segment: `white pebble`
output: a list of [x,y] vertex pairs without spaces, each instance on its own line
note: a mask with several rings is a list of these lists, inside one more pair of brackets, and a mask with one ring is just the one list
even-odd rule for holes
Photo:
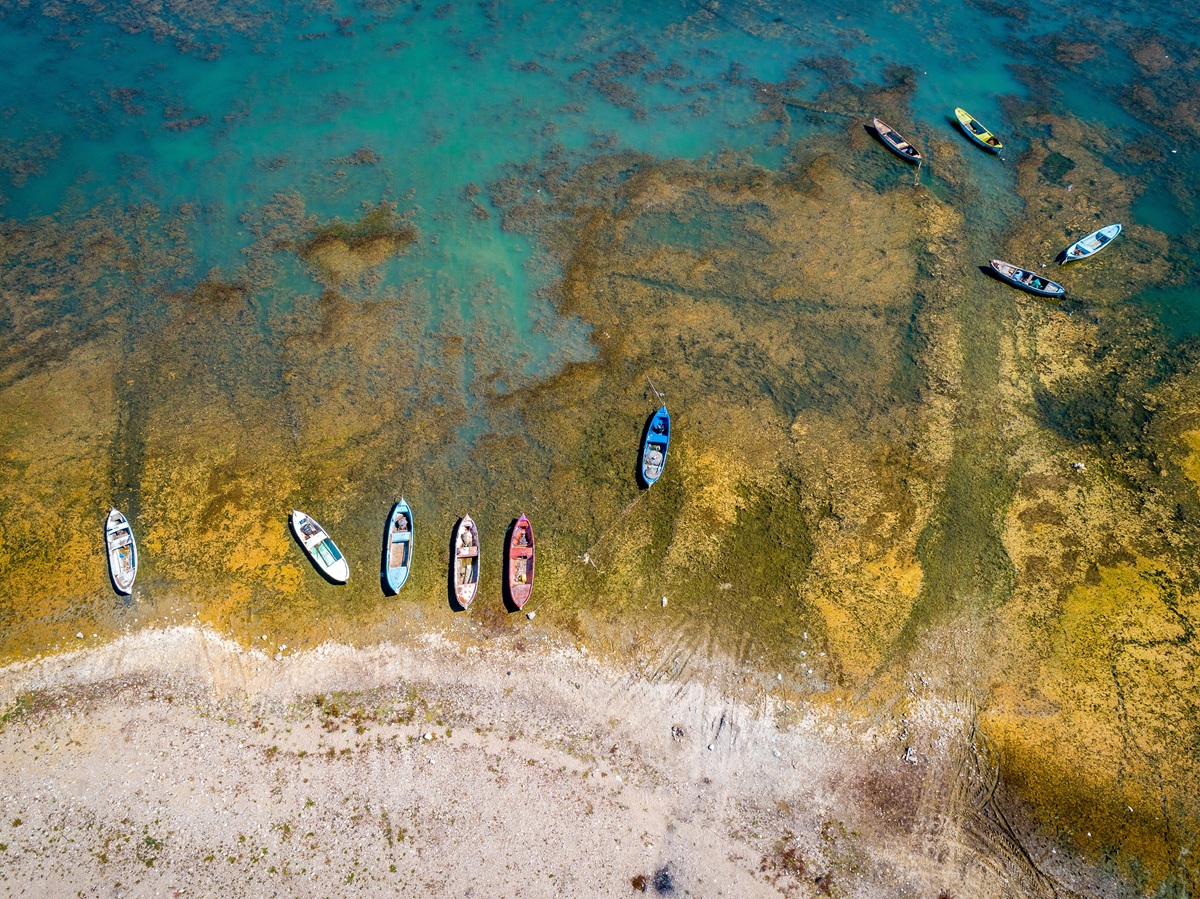
[[536,613],[535,611],[531,611],[527,613],[527,619],[532,621],[535,617]]
[[715,748],[714,744],[709,743],[707,747],[709,751],[713,751]]
[[83,639],[85,635],[81,632],[77,632],[76,637],[78,639]]

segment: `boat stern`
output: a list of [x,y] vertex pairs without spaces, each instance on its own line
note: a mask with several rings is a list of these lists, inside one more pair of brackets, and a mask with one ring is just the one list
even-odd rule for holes
[[330,579],[339,583],[347,583],[350,573],[348,565],[345,559],[341,558],[328,567],[327,572]]

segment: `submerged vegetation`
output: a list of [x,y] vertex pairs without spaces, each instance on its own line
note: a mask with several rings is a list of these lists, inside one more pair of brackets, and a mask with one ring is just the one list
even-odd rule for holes
[[[185,299],[165,290],[156,301],[160,327],[130,333],[115,377],[97,368],[112,338],[96,337],[12,380],[2,395],[8,460],[22,473],[5,488],[5,554],[29,587],[6,598],[4,648],[9,658],[69,643],[75,630],[109,634],[142,621],[197,617],[252,643],[260,633],[295,650],[330,638],[374,639],[429,622],[449,624],[443,535],[469,510],[490,546],[522,509],[539,527],[538,624],[681,678],[694,652],[729,652],[757,671],[788,671],[787,690],[886,699],[915,670],[926,683],[978,696],[980,725],[996,740],[1008,782],[1061,837],[1092,853],[1114,848],[1166,877],[1196,827],[1189,745],[1195,737],[1195,574],[1186,555],[1200,484],[1191,370],[1105,336],[1130,324],[1099,264],[1087,273],[1099,286],[1086,320],[971,279],[963,213],[925,188],[879,174],[887,159],[850,162],[844,137],[813,141],[778,175],[730,156],[709,167],[618,153],[596,158],[539,193],[538,164],[504,182],[499,210],[508,227],[535,234],[560,271],[558,310],[591,326],[596,356],[513,392],[479,391],[489,349],[450,317],[431,329],[414,293],[353,301],[331,287],[284,310],[264,306],[247,284],[252,273],[270,283],[293,251],[311,262],[331,247],[374,265],[413,238],[392,209],[281,242],[312,227],[290,198],[260,210],[262,236],[243,271],[211,275]],[[136,517],[144,564],[136,604],[115,608],[104,579],[99,531],[76,513],[117,479]],[[398,493],[407,494],[423,537],[403,596],[385,601],[373,576],[384,515]],[[287,533],[285,511],[302,500],[332,531],[353,565],[350,586],[332,589],[308,566]],[[640,491],[634,476],[638,433],[657,401],[649,385],[664,391],[676,422],[668,470],[652,490]],[[515,627],[500,606],[500,552],[482,567],[482,595],[467,616],[493,634]],[[1125,290],[1159,274],[1149,253],[1143,271],[1125,259]],[[967,302],[989,303],[998,317],[986,324],[955,310]],[[994,347],[994,360],[981,366],[961,349],[965,345]],[[1037,155],[1022,165],[1022,177],[1046,177]],[[1133,256],[1157,238],[1132,232]],[[105,308],[83,305],[76,314],[104,319]]]
[[348,223],[337,221],[317,228],[298,248],[298,255],[310,265],[322,280],[337,284],[361,277],[369,270],[404,251],[418,239],[415,227],[399,218],[393,205],[384,203],[368,211],[356,222]]
[[[1176,241],[1132,216],[1143,183],[1113,169],[1109,136],[1094,124],[1009,95],[1003,124],[1024,143],[1003,201],[985,203],[971,148],[956,134],[908,125],[919,73],[891,65],[878,84],[863,83],[852,60],[824,53],[769,83],[730,66],[722,89],[751,91],[751,123],[770,125],[778,169],[731,150],[698,162],[660,159],[597,133],[587,152],[558,145],[459,193],[474,227],[524,236],[556,319],[526,323],[540,337],[573,320],[589,333],[588,351],[541,369],[512,348],[521,325],[493,312],[507,301],[494,282],[444,303],[427,278],[389,279],[387,270],[436,243],[406,199],[371,200],[349,219],[316,217],[298,186],[239,214],[250,241],[237,264],[198,275],[190,241],[210,210],[140,204],[0,225],[0,568],[0,654],[9,661],[105,639],[144,624],[196,620],[283,653],[335,639],[370,642],[432,626],[475,640],[518,630],[575,640],[656,675],[680,678],[711,655],[732,656],[745,672],[776,677],[780,696],[840,701],[899,741],[911,696],[945,696],[963,716],[961,761],[996,789],[972,813],[973,838],[994,849],[1013,835],[1000,805],[1146,889],[1198,888],[1200,671],[1200,382],[1194,345],[1173,342],[1133,299],[1149,288],[1193,284],[1194,229]],[[1191,51],[1140,33],[1032,46],[1070,70],[1125,52],[1140,77],[1118,100],[1133,116],[1163,118],[1194,100],[1191,83],[1162,61]],[[1069,270],[1070,300],[1058,306],[1008,290],[977,272],[991,254],[1034,265],[1098,226],[1125,220],[1120,249]],[[643,48],[593,62],[571,80],[634,116],[649,114],[630,84],[680,81],[680,71]],[[524,511],[540,536],[534,625],[501,605],[501,534]],[[412,503],[418,537],[412,574],[400,597],[384,598],[377,573],[384,516],[401,493]],[[114,599],[103,568],[102,513],[113,502],[131,517],[143,555],[135,600]],[[458,616],[447,599],[447,543],[454,520],[469,511],[482,531],[481,596]],[[298,504],[324,523],[352,563],[348,587],[331,588],[307,563],[287,531],[287,511]],[[635,480],[639,436],[660,390],[675,422],[665,475],[647,492]],[[887,155],[859,121],[868,110],[895,121],[932,160],[917,174]],[[752,30],[753,3],[726,13],[754,35],[787,30],[783,17]],[[1128,151],[1133,163],[1162,162],[1166,145],[1146,137]],[[1053,95],[1031,58],[1020,71],[1034,97]],[[921,796],[946,797],[934,782],[955,772],[922,768]],[[804,871],[804,862],[781,842],[773,871]],[[333,163],[374,169],[388,157],[364,150]],[[903,774],[906,822],[916,821],[916,775]],[[39,171],[16,157],[6,164],[14,187]],[[1191,197],[1176,177],[1167,187],[1190,210]],[[806,75],[823,79],[819,94],[805,98]]]

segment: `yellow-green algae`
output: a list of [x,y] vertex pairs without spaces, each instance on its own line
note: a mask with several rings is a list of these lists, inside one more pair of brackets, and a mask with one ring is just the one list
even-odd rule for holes
[[[1149,285],[1169,283],[1183,274],[1172,268],[1165,237],[1146,228],[1127,225],[1121,255],[1065,274],[1077,303],[1071,317],[1035,298],[1017,297],[1018,320],[1003,347],[1001,389],[1018,488],[1004,516],[1004,545],[1015,566],[1012,598],[995,617],[995,655],[981,721],[1001,746],[1007,781],[1029,800],[1044,827],[1152,889],[1196,885],[1195,843],[1200,821],[1195,787],[1200,771],[1194,747],[1200,738],[1196,627],[1200,622],[1195,560],[1197,517],[1191,437],[1198,383],[1190,367],[1124,301]],[[1047,141],[1022,158],[1018,178],[1028,214],[1004,250],[1022,260],[1047,259],[1076,235],[1125,216],[1134,195],[1128,184],[1103,167],[1086,144],[1097,139],[1077,121],[1035,114],[1026,122],[1048,131]],[[1070,160],[1072,181],[1089,187],[1074,191],[1043,164],[1051,152]]]
[[[435,321],[421,286],[375,292],[372,268],[403,249],[413,234],[355,253],[353,233],[376,233],[380,218],[323,231],[296,194],[282,195],[244,220],[255,240],[242,266],[179,291],[171,275],[185,269],[180,230],[194,211],[85,217],[70,234],[48,221],[10,239],[3,309],[45,352],[5,352],[2,390],[3,654],[11,660],[67,644],[75,631],[110,635],[125,627],[194,616],[242,639],[303,648],[328,638],[373,641],[422,626],[567,633],[664,676],[682,676],[692,655],[732,654],[751,671],[788,673],[783,695],[859,694],[862,715],[908,715],[914,706],[890,703],[918,677],[962,701],[964,761],[1003,775],[1003,789],[982,801],[970,839],[929,823],[939,803],[968,807],[947,764],[925,775],[910,819],[930,828],[931,856],[949,844],[1012,853],[994,810],[1012,788],[1045,831],[1156,885],[1173,876],[1194,885],[1196,729],[1195,545],[1200,388],[1187,365],[1158,366],[1169,352],[1122,299],[1175,276],[1158,233],[1131,227],[1119,248],[1069,272],[1075,303],[1060,309],[979,276],[969,172],[955,143],[939,144],[936,195],[853,125],[845,135],[796,144],[784,172],[765,172],[730,154],[702,166],[616,153],[578,167],[552,154],[489,188],[508,227],[533,233],[562,273],[558,309],[591,325],[596,358],[515,390],[497,338],[445,311]],[[1097,162],[1079,122],[1031,117],[1050,136],[1019,162],[1017,183],[1028,216],[999,255],[1043,259],[1134,199],[1127,186]],[[521,510],[533,516],[541,550],[533,627],[500,604],[500,535]],[[494,552],[473,609],[456,618],[446,597],[446,546],[453,520],[470,511]],[[402,492],[415,508],[418,543],[414,571],[400,598],[384,599],[377,580],[383,515]],[[143,549],[138,591],[127,605],[108,590],[99,523],[110,501],[130,511]],[[350,585],[336,589],[314,572],[286,530],[289,508],[309,510],[331,530],[352,564]],[[651,491],[639,491],[634,476],[638,434],[657,400],[648,382],[665,392],[676,427],[666,474]],[[305,253],[320,284],[288,305],[263,299]],[[127,295],[96,288],[105,272],[138,268],[151,301],[134,321]],[[1048,154],[1068,159],[1090,191],[1066,191]],[[85,265],[63,265],[68,246],[94,247]],[[385,209],[388,233],[403,229],[403,212]],[[863,96],[824,98],[849,109]]]

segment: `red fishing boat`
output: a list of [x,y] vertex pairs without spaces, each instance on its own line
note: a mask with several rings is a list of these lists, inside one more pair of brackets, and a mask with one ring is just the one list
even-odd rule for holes
[[522,514],[513,527],[507,547],[506,584],[512,604],[521,610],[529,598],[532,591],[535,559],[534,536],[532,527],[526,515]]

